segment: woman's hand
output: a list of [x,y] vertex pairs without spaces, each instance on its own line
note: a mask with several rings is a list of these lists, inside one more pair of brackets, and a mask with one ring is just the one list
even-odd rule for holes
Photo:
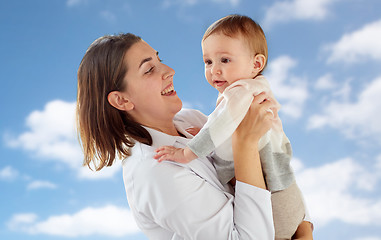
[[[261,93],[255,97],[245,117],[240,124],[233,135],[233,141],[247,141],[251,143],[258,142],[261,137],[270,129],[275,118],[273,111],[276,110],[273,105],[275,105],[265,93]],[[236,139],[239,138],[240,140]]]
[[232,139],[235,173],[236,180],[264,189],[266,189],[266,185],[264,179],[258,149],[258,141],[271,127],[274,120],[274,114],[268,110],[275,106],[274,105],[270,98],[264,92],[255,97],[246,115],[233,135]]

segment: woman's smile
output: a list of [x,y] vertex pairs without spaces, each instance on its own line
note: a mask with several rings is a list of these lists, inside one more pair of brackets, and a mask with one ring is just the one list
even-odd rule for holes
[[176,90],[175,92],[174,87],[172,83],[164,89],[161,93],[161,95],[166,96],[171,96],[176,94]]

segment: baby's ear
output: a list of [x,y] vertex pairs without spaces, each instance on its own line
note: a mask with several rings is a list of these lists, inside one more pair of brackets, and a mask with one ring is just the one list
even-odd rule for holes
[[266,61],[266,57],[262,54],[256,54],[254,57],[254,71],[258,73],[262,71],[265,66]]

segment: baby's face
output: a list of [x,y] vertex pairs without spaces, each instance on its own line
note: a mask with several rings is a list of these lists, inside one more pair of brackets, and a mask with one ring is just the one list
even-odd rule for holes
[[238,80],[254,78],[259,73],[254,68],[254,55],[250,50],[247,43],[246,43],[241,35],[233,38],[227,36],[221,33],[216,33],[211,35],[202,42],[203,59],[205,64],[205,74],[207,81],[221,93],[231,84]]

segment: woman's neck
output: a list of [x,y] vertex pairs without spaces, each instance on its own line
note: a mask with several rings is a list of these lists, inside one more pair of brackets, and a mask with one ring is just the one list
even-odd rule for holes
[[180,136],[179,132],[176,130],[178,129],[176,129],[174,124],[171,125],[173,126],[146,126],[148,127],[156,130],[167,134],[173,136]]
[[158,131],[165,133],[169,135],[176,136],[180,136],[173,122],[173,120],[170,120],[166,121],[159,121],[151,122],[143,124],[145,126]]
[[179,133],[178,133],[173,121],[174,115],[169,114],[164,117],[156,116],[157,117],[150,116],[146,116],[139,118],[135,116],[135,117],[140,124],[149,128],[174,136],[179,136]]

